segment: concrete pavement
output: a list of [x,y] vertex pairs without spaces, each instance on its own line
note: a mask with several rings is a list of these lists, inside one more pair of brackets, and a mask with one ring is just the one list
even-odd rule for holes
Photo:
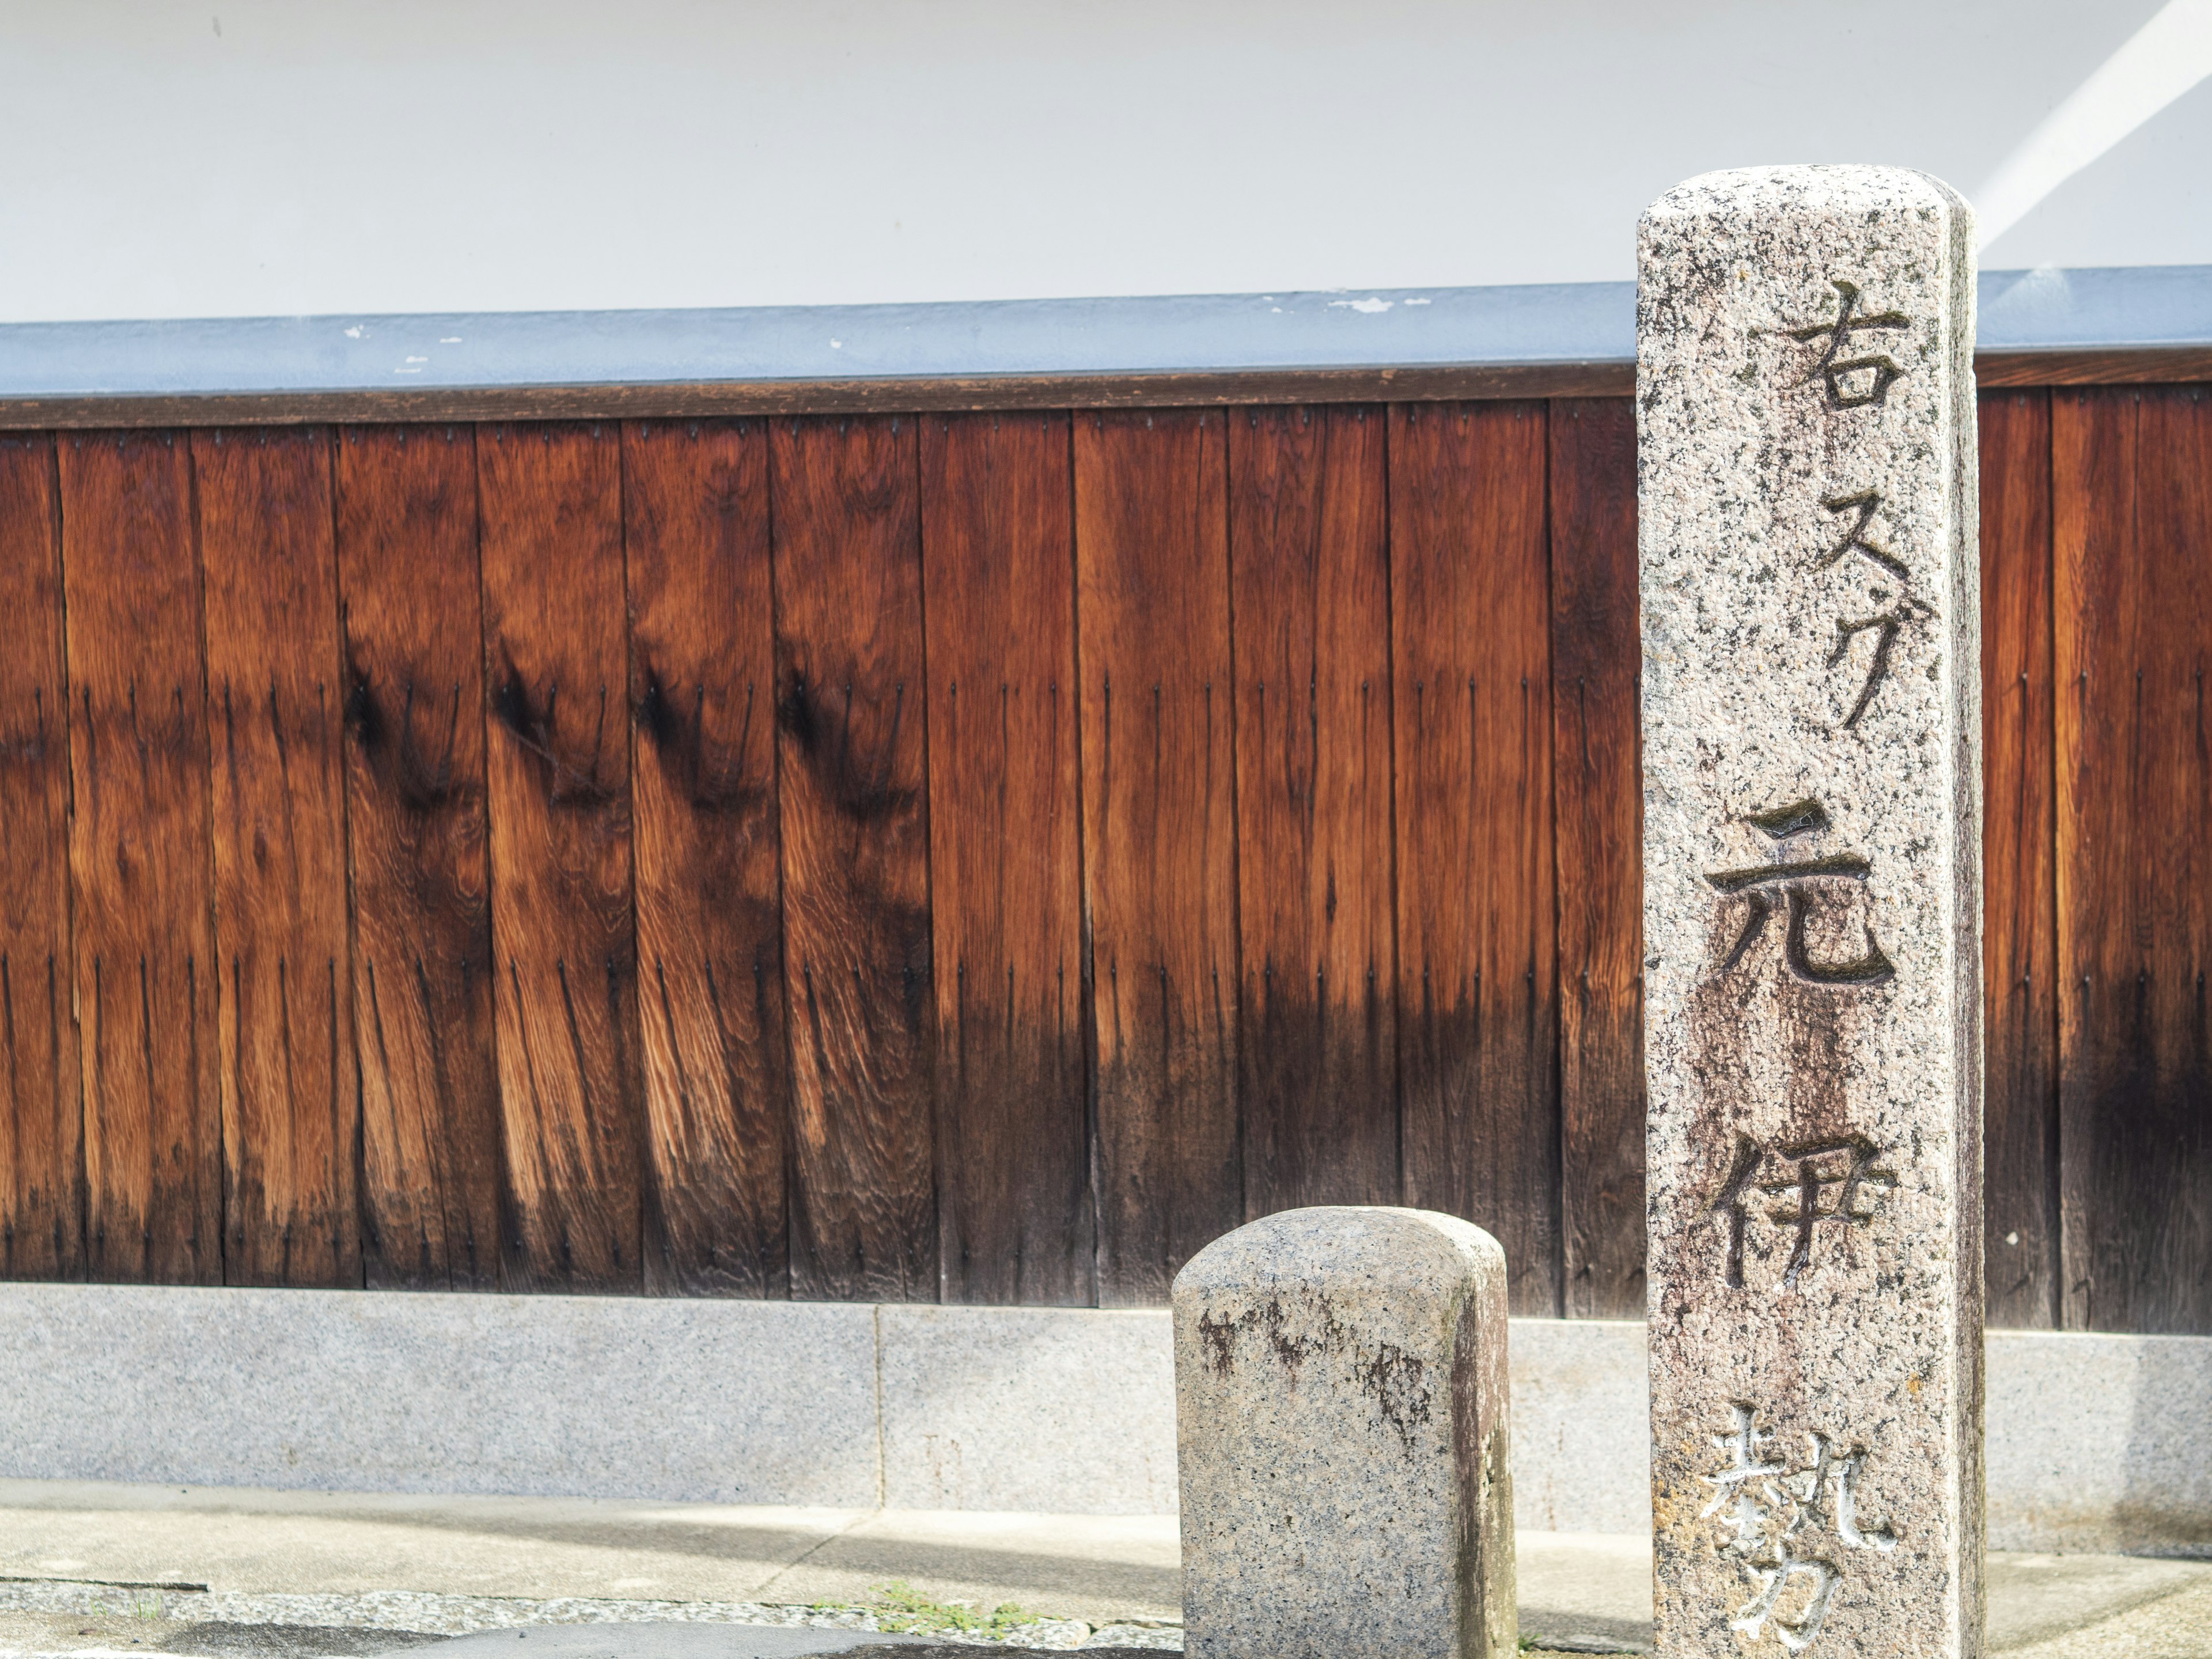
[[[894,1579],[929,1600],[992,1607],[1006,1601],[1060,1625],[1035,1626],[1031,1638],[1066,1646],[1121,1624],[1132,1639],[1170,1640],[1179,1612],[1175,1517],[746,1507],[608,1500],[397,1496],[0,1480],[0,1652],[237,1655],[239,1659],[372,1654],[420,1638],[502,1626],[638,1620],[860,1620],[811,1607],[866,1607]],[[2212,1658],[2212,1563],[2124,1557],[1992,1555],[1990,1646],[2031,1659]],[[1632,1649],[1649,1641],[1649,1544],[1634,1535],[1522,1533],[1518,1543],[1523,1634],[1592,1650]]]

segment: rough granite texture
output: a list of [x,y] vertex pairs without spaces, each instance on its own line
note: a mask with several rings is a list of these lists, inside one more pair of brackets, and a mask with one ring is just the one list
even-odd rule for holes
[[1638,300],[1652,1468],[1659,1654],[1964,1656],[1982,1650],[1978,583],[1971,210],[1936,179],[1887,167],[1784,167],[1705,174],[1661,198],[1641,222]]
[[1406,1208],[1341,1206],[1287,1211],[1244,1226],[1206,1246],[1178,1274],[1173,1291],[1186,1651],[1211,1659],[1508,1659],[1517,1633],[1507,1441],[1506,1273],[1502,1249],[1487,1233],[1456,1218]]

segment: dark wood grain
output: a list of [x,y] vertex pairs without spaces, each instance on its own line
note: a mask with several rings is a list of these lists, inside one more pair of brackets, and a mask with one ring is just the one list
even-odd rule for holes
[[455,1290],[497,1288],[501,1264],[501,1139],[493,1019],[484,772],[484,699],[473,428],[347,428],[336,446],[336,520],[345,678],[345,779],[353,927],[352,991],[362,1092],[361,1180],[365,1277],[374,1286]]
[[1515,1312],[1553,1315],[1561,1308],[1559,1121],[1549,594],[1546,551],[1546,410],[1540,404],[1392,406],[1390,490],[1395,705],[1401,1045],[1407,1202],[1464,1215],[1490,1231],[1504,1247]]
[[1629,400],[1560,400],[1549,409],[1552,687],[1556,840],[1564,1312],[1576,1317],[1642,1317],[1645,1310],[1644,1106],[1642,1036],[1642,848],[1636,427]]
[[504,1272],[514,1287],[632,1291],[642,1287],[642,1121],[632,908],[629,681],[622,535],[619,431],[613,425],[490,427],[477,444],[487,692],[487,769],[497,1050],[513,1227]]
[[2198,387],[2055,393],[2051,414],[2056,632],[2061,1186],[2063,1317],[2069,1328],[2177,1333],[2212,1331],[2212,1045],[2203,972],[2212,951],[2212,866],[2203,830],[2211,774],[2204,679],[2212,649],[2212,568],[2203,555],[2212,533],[2212,407]]
[[938,1285],[931,1122],[933,1012],[917,430],[912,417],[776,422],[772,435],[781,829],[794,1111],[792,1273],[795,1297],[933,1300]]
[[2212,349],[2201,344],[2164,347],[2090,347],[2071,349],[1977,352],[1975,359],[1976,383],[1983,389],[2189,382],[2212,380]]
[[225,1278],[229,1284],[340,1286],[361,1282],[356,1179],[358,1092],[352,1026],[341,750],[341,688],[329,432],[321,427],[275,430],[202,430],[191,437],[204,589],[223,1146]]
[[221,1127],[207,792],[208,769],[198,576],[191,525],[189,446],[179,434],[76,434],[58,442],[70,692],[73,944],[83,1092],[88,1272],[97,1279],[214,1284],[222,1279]]
[[1096,1301],[1095,1231],[1086,1136],[1070,428],[1066,415],[926,416],[921,425],[922,546],[928,629],[931,873],[938,1048],[935,1060],[940,1276],[945,1301],[1081,1306]]
[[1985,1026],[1984,1228],[1988,1320],[1993,1326],[2049,1329],[2059,1322],[2057,1006],[2053,749],[2050,393],[2033,391],[1985,393],[1979,401],[1984,755],[1984,938]]
[[1080,416],[1073,423],[1086,904],[1091,927],[1100,1303],[1110,1305],[1164,1304],[1173,1275],[1194,1251],[1243,1220],[1236,1113],[1237,957],[1225,420],[1218,412]]
[[9,649],[0,654],[0,820],[8,829],[0,840],[0,1038],[6,1067],[0,1096],[0,1278],[73,1279],[83,1273],[83,1146],[76,1024],[70,998],[67,702],[64,669],[58,489],[52,441],[44,434],[0,439],[0,616],[8,619]]
[[780,1297],[788,1293],[787,1178],[789,1114],[777,817],[774,647],[767,431],[759,423],[635,423],[623,431],[625,535],[631,614],[630,696],[636,917],[647,1144],[661,1231],[651,1270],[657,1281],[682,1292]]
[[1384,410],[1362,406],[1235,410],[1229,416],[1229,526],[1234,626],[1237,859],[1241,975],[1238,1108],[1242,1124],[1244,1217],[1311,1204],[1395,1204],[1400,1196],[1391,825],[1390,627]]

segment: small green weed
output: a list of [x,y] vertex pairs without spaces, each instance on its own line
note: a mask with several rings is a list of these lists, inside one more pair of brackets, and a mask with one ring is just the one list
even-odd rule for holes
[[880,1627],[893,1633],[925,1634],[951,1631],[1001,1639],[1031,1617],[1013,1603],[1002,1603],[986,1614],[978,1613],[969,1602],[935,1601],[902,1579],[871,1587],[872,1607]]

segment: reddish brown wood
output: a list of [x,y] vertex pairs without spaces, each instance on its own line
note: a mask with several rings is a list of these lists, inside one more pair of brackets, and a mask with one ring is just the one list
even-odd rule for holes
[[931,871],[937,1018],[936,1101],[941,1283],[945,1301],[1081,1305],[1095,1301],[1095,1210],[1089,1188],[1082,993],[1070,429],[1066,415],[924,416],[921,428],[924,567],[928,629]]
[[0,654],[0,820],[8,829],[0,840],[0,1042],[6,1067],[0,1094],[0,1278],[76,1278],[83,1273],[83,1146],[76,1021],[70,1006],[67,708],[64,669],[58,496],[53,444],[44,434],[0,439],[0,616],[9,619],[9,648]]
[[207,788],[209,761],[188,444],[177,434],[75,434],[59,441],[67,655],[70,679],[73,942],[84,1109],[88,1272],[100,1279],[213,1284],[222,1281],[221,1139]]
[[218,976],[216,981],[223,1133],[225,1278],[229,1284],[335,1286],[360,1283],[361,1261],[355,1177],[358,1093],[352,1030],[341,769],[340,664],[329,431],[302,428],[197,431],[192,441],[204,591]]
[[1175,1273],[1197,1249],[1243,1219],[1236,1116],[1237,950],[1224,416],[1216,411],[1079,416],[1073,423],[1086,904],[1091,925],[1101,1304],[1164,1304]]
[[1984,754],[1985,1240],[1988,1319],[1993,1326],[2049,1328],[2059,1321],[2057,999],[2053,750],[2050,392],[1984,392],[1979,402]]
[[485,817],[483,650],[477,543],[475,434],[470,427],[345,428],[336,447],[336,536],[345,669],[345,780],[353,920],[351,981],[362,1090],[361,1182],[365,1273],[370,1285],[410,1288],[492,1289],[499,1285],[501,1176],[498,1080],[494,1047]]
[[933,1299],[937,1288],[931,1133],[932,1008],[925,691],[915,421],[911,417],[777,421],[772,436],[781,824],[794,1111],[792,1269],[793,1295],[811,1297]]
[[1552,689],[1557,868],[1564,1312],[1573,1317],[1642,1317],[1645,1308],[1644,1121],[1641,961],[1642,844],[1635,417],[1632,402],[1562,399],[1549,409]]
[[1241,975],[1238,1103],[1243,1133],[1244,1216],[1305,1205],[1397,1203],[1400,1195],[1392,865],[1389,588],[1383,409],[1360,406],[1233,410],[1229,416],[1229,526],[1234,626],[1237,854]]
[[513,1227],[505,1273],[516,1288],[637,1289],[642,1285],[641,1179],[643,1134],[632,915],[627,654],[618,429],[611,425],[489,427],[477,444],[487,689],[488,789],[497,1048]]
[[2069,1328],[2154,1332],[2212,1332],[2212,1041],[2203,975],[2212,948],[2212,863],[2203,833],[2212,770],[2203,679],[2212,650],[2212,570],[2203,552],[2212,535],[2212,405],[2197,386],[2056,393],[2051,410],[2056,631],[2061,1191],[2063,1319]]
[[1400,996],[1407,1202],[1465,1215],[1494,1233],[1505,1250],[1515,1312],[1552,1315],[1561,1308],[1549,586],[1545,541],[1546,410],[1541,404],[1392,406],[1390,490],[1395,699]]
[[784,1296],[788,1291],[787,1175],[789,1088],[781,956],[767,432],[758,422],[634,423],[623,430],[625,537],[632,620],[630,684],[637,934],[648,1150],[662,1231],[653,1275],[669,1288],[690,1293]]

